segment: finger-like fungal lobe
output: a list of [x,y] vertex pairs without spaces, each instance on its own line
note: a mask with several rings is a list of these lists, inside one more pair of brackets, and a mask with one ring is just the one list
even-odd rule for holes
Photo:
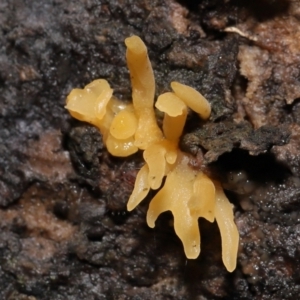
[[200,234],[198,220],[201,216],[210,222],[216,221],[220,230],[222,242],[222,256],[223,262],[228,271],[232,272],[236,266],[239,238],[239,234],[234,221],[233,208],[226,196],[219,182],[211,179],[201,171],[191,167],[189,163],[191,159],[190,154],[185,153],[179,149],[179,139],[183,132],[189,108],[195,112],[205,121],[209,118],[211,110],[209,102],[197,91],[191,87],[175,82],[171,83],[172,92],[168,92],[159,96],[155,104],[156,108],[164,114],[162,129],[158,126],[155,116],[154,105],[155,81],[152,68],[145,45],[139,37],[133,36],[124,40],[127,47],[126,58],[131,77],[132,93],[132,101],[124,103],[113,96],[113,91],[106,80],[100,79],[94,81],[81,89],[73,89],[67,98],[66,107],[74,118],[94,125],[101,131],[106,148],[113,156],[126,157],[142,149],[145,163],[138,173],[133,191],[126,206],[130,212],[147,197],[151,189],[158,191],[150,203],[147,215],[147,224],[153,228],[156,220],[160,214],[166,211],[171,211],[174,218],[174,229],[183,244],[184,251],[188,259],[196,259],[200,253]]
[[155,117],[154,108],[155,80],[151,64],[147,52],[147,48],[141,39],[137,36],[133,36],[124,40],[127,47],[126,55],[128,70],[129,68],[132,87],[132,100],[138,119],[138,126],[135,135],[135,145],[139,148],[144,150],[152,143],[160,140],[163,138],[162,133],[157,124]]

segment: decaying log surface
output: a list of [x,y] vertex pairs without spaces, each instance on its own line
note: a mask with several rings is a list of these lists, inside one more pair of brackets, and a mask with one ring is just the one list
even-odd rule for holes
[[[300,292],[300,104],[300,3],[292,0],[269,0],[241,1],[227,0],[177,1],[83,0],[77,1],[51,0],[2,0],[0,8],[0,299],[262,299],[296,299]],[[146,43],[155,74],[158,94],[170,90],[170,82],[175,80],[198,89],[212,103],[212,115],[208,123],[203,124],[191,113],[180,146],[194,155],[201,154],[207,172],[221,180],[229,199],[235,206],[235,218],[240,234],[240,244],[237,269],[231,274],[226,271],[221,260],[221,242],[217,226],[200,219],[202,247],[199,259],[187,261],[180,242],[174,232],[171,215],[167,213],[160,217],[154,230],[147,227],[145,217],[147,202],[129,214],[126,210],[126,204],[142,161],[140,153],[125,159],[112,158],[105,149],[99,132],[92,126],[73,120],[64,108],[65,98],[72,88],[82,87],[96,78],[104,78],[109,81],[117,97],[127,101],[131,96],[129,76],[126,65],[124,38],[134,34],[139,35]]]

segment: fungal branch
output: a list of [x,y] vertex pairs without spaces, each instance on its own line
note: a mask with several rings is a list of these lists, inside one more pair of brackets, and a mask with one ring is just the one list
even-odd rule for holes
[[126,157],[142,149],[145,163],[138,173],[133,191],[126,206],[129,211],[133,210],[148,194],[150,190],[159,190],[150,203],[147,215],[147,223],[151,228],[155,227],[155,222],[159,215],[166,211],[171,211],[173,215],[175,232],[182,241],[187,258],[196,259],[200,253],[200,234],[198,220],[201,216],[212,223],[216,220],[221,233],[222,245],[222,258],[225,266],[229,272],[235,270],[239,238],[239,234],[234,221],[233,208],[224,193],[220,183],[212,180],[201,171],[193,169],[189,166],[190,155],[180,150],[178,143],[186,121],[188,108],[192,109],[204,120],[209,118],[211,111],[210,104],[199,92],[188,86],[175,82],[171,83],[172,92],[168,92],[159,96],[155,104],[156,108],[164,113],[162,131],[158,126],[155,116],[154,106],[155,80],[151,64],[149,60],[146,47],[142,40],[135,35],[124,40],[127,47],[126,57],[131,79],[132,91],[132,105],[122,102],[113,96],[113,91],[106,80],[101,79],[93,81],[82,89],[75,89],[68,95],[66,107],[74,118],[93,124],[101,131],[106,148],[113,156]]

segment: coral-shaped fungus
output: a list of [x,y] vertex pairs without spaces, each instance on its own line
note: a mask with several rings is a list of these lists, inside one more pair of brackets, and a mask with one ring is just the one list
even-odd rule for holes
[[188,107],[197,113],[204,120],[210,116],[210,104],[201,94],[191,87],[175,82],[171,83],[172,92],[168,92],[159,96],[155,104],[156,108],[164,113],[162,131],[158,125],[155,117],[154,106],[155,82],[152,67],[148,57],[146,46],[140,38],[135,35],[124,40],[127,47],[126,58],[131,77],[132,91],[132,104],[125,103],[113,97],[113,91],[106,80],[101,79],[93,81],[82,89],[75,89],[68,95],[66,107],[72,116],[82,121],[88,122],[99,128],[108,151],[115,156],[123,157],[131,155],[141,149],[145,160],[145,164],[138,173],[133,191],[127,205],[129,211],[133,210],[148,194],[151,189],[155,190],[160,189],[151,201],[147,214],[147,222],[150,227],[154,228],[157,217],[165,211],[171,211],[174,217],[174,224],[175,232],[182,241],[187,258],[193,259],[198,257],[200,250],[200,235],[198,223],[198,218],[202,217],[211,222],[216,220],[221,233],[222,245],[222,258],[225,266],[229,272],[235,270],[239,237],[238,231],[233,219],[233,208],[226,197],[220,184],[212,180],[201,171],[191,168],[189,164],[190,156],[180,150],[178,145],[186,120]]

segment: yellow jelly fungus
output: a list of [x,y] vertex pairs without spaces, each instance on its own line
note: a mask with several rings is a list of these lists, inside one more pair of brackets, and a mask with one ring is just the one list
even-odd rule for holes
[[187,107],[185,103],[173,93],[169,92],[159,96],[155,105],[159,110],[165,113],[163,123],[163,129],[164,135],[166,139],[171,140],[177,142],[182,134],[186,120],[187,114]]
[[125,109],[116,114],[116,115],[112,121],[110,128],[110,133],[117,139],[126,139],[134,135],[137,127],[137,119],[133,109]]
[[114,97],[112,97],[108,103],[106,107],[106,113],[101,121],[96,124],[92,124],[99,128],[102,134],[102,137],[105,144],[107,139],[107,138],[110,133],[110,128],[115,116],[122,110],[125,109],[124,104],[124,103]]
[[171,86],[175,94],[185,102],[187,106],[188,106],[194,111],[198,113],[201,118],[205,120],[209,118],[211,112],[211,108],[210,105],[204,97],[197,91],[191,87],[185,85],[177,82],[173,82],[172,81]]
[[216,192],[216,202],[215,215],[218,226],[220,230],[222,242],[222,259],[225,266],[230,273],[236,268],[236,263],[237,255],[239,240],[239,234],[236,226],[234,222],[233,209],[233,205],[229,201],[224,193],[223,189],[218,182],[215,182]]
[[127,47],[126,57],[131,79],[132,89],[132,100],[138,119],[138,126],[135,135],[135,145],[139,148],[144,150],[152,143],[157,141],[163,138],[162,133],[157,124],[153,107],[154,103],[155,85],[155,80],[151,64],[149,60],[146,47],[142,40],[137,36],[133,36],[124,40]]
[[167,112],[169,116],[174,117],[181,116],[186,109],[186,106],[184,102],[172,92],[168,92],[159,96],[156,102],[155,107],[159,109],[159,110],[163,112]]
[[189,203],[189,207],[193,215],[204,218],[210,222],[214,222],[215,212],[215,201],[211,201],[210,199],[214,199],[215,195],[215,188],[214,184],[210,178],[206,176],[203,172],[199,172],[196,179],[194,180],[193,189],[193,196]]
[[200,217],[212,222],[216,221],[220,230],[222,242],[222,256],[223,262],[228,271],[232,272],[235,268],[238,248],[239,236],[237,228],[234,222],[233,207],[229,202],[219,182],[213,181],[201,171],[193,169],[189,164],[191,157],[179,149],[179,139],[183,131],[187,116],[187,107],[198,113],[201,118],[205,120],[209,118],[211,110],[209,103],[199,92],[188,86],[175,82],[171,82],[172,92],[165,93],[159,96],[155,105],[157,109],[164,113],[163,130],[160,129],[155,118],[154,105],[155,82],[152,68],[147,53],[147,48],[140,38],[135,35],[125,40],[127,48],[126,56],[131,78],[132,90],[132,104],[123,102],[112,96],[112,90],[107,82],[101,79],[94,81],[83,89],[75,89],[68,95],[66,107],[72,116],[82,121],[88,122],[98,127],[103,135],[103,140],[109,152],[113,155],[122,157],[131,155],[140,149],[144,151],[143,156],[146,164],[138,172],[134,188],[127,205],[129,211],[133,210],[142,200],[146,198],[150,191],[160,189],[151,201],[147,214],[147,222],[150,227],[154,227],[156,220],[160,214],[166,211],[171,211],[174,218],[174,230],[182,242],[186,256],[191,259],[197,258],[200,252],[200,234],[198,221]]
[[91,84],[86,85],[84,89],[76,89],[72,90],[67,99],[66,107],[69,111],[72,116],[82,121],[85,121],[93,124],[97,126],[99,122],[104,116],[106,112],[106,106],[108,102],[112,96],[113,92],[106,80],[101,79],[93,81]]
[[147,195],[150,190],[150,186],[148,181],[149,173],[149,169],[147,164],[145,164],[140,170],[137,175],[134,188],[132,193],[127,204],[127,208],[129,212],[130,211],[134,209]]
[[123,139],[121,140],[117,139],[110,134],[108,134],[108,136],[106,140],[106,145],[108,152],[114,156],[121,157],[125,157],[133,154],[138,151],[138,148],[135,146],[133,137],[129,137],[128,139]]
[[145,150],[143,156],[149,168],[148,182],[150,187],[155,190],[161,187],[162,181],[165,175],[167,175],[169,168],[169,164],[174,164],[176,160],[177,156],[177,145],[167,140],[163,140],[163,141],[152,144]]
[[[147,222],[149,226],[153,228],[158,215],[164,212],[170,210],[174,217],[174,227],[176,233],[182,241],[187,258],[193,259],[197,258],[200,252],[200,235],[198,223],[198,219],[201,215],[201,210],[198,208],[198,213],[194,213],[198,207],[195,207],[195,201],[192,201],[192,211],[190,205],[194,195],[194,184],[197,177],[198,171],[192,170],[188,164],[189,160],[188,156],[181,152],[178,156],[176,166],[167,176],[165,184],[151,201],[147,215]],[[206,200],[210,202],[214,202],[216,196],[210,191],[206,196]],[[198,206],[202,206],[201,201],[198,196]]]

